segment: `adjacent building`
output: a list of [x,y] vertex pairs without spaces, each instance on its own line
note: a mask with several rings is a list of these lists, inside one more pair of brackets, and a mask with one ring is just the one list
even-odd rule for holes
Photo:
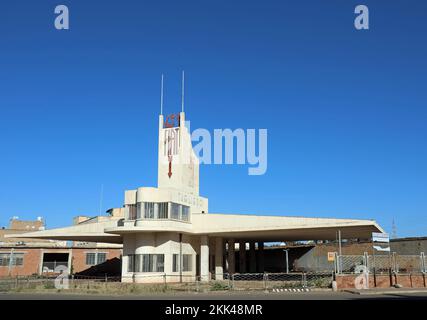
[[[9,226],[0,229],[0,277],[8,277],[38,275],[51,275],[59,273],[65,268],[74,274],[93,276],[98,276],[107,274],[110,276],[119,275],[122,250],[121,244],[96,243],[90,242],[70,242],[63,240],[37,239],[25,237],[28,232],[32,231],[45,229],[44,222],[40,217],[33,221],[23,221],[15,217],[10,220]],[[75,224],[89,223],[93,220],[99,218],[89,218],[83,219],[79,216],[80,221]],[[107,219],[112,219],[111,215],[102,218]],[[13,234],[13,238],[7,236]]]

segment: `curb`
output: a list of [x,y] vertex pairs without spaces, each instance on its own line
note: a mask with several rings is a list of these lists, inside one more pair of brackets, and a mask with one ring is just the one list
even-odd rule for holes
[[300,292],[300,293],[305,292],[309,292],[312,290],[308,288],[303,288],[293,289],[295,288],[290,289],[284,288],[286,289],[281,288],[283,289],[272,289],[271,293],[286,292]]
[[421,293],[425,293],[427,296],[427,290],[425,289],[423,290],[392,290],[372,291],[365,291],[347,290],[343,290],[343,292],[345,292],[354,294],[359,295],[375,295],[394,294],[402,294]]

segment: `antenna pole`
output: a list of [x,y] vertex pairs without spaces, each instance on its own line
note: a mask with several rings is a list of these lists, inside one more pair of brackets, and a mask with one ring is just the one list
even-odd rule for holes
[[99,210],[99,214],[101,217],[102,213],[103,199],[104,188],[104,186],[102,183],[101,185],[100,201]]
[[160,105],[161,110],[160,114],[163,115],[163,85],[164,77],[162,73],[161,78],[161,90]]
[[184,94],[185,82],[185,78],[184,71],[182,71],[182,102],[181,100],[182,104],[182,112],[184,112]]

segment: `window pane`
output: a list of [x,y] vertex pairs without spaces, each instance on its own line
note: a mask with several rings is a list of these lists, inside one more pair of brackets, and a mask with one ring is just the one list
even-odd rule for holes
[[95,265],[95,253],[87,253],[86,256],[86,265]]
[[189,210],[190,208],[188,206],[182,205],[182,218],[180,218],[184,221],[189,221]]
[[136,255],[141,257],[142,259],[142,269],[141,267],[142,272],[164,272],[164,255],[162,254],[144,254],[140,255]]
[[163,254],[154,255],[156,256],[156,272],[164,272],[164,256]]
[[142,272],[149,272],[149,255],[147,254],[143,254],[142,257]]
[[97,261],[97,265],[98,264],[104,263],[107,259],[106,258],[106,253],[98,253]]
[[130,204],[132,205],[128,205],[128,215],[129,215],[128,219],[130,220],[134,220],[136,219],[137,211],[137,206],[134,204]]
[[135,255],[128,255],[128,272],[134,272],[135,270],[134,264],[135,262]]
[[141,264],[142,260],[142,255],[136,254],[135,257],[134,268],[135,272],[141,272],[142,266]]
[[168,214],[167,210],[168,208],[168,204],[167,202],[165,203],[159,203],[159,219],[166,219],[168,218]]
[[15,253],[11,256],[13,256],[12,261],[12,265],[14,266],[18,266],[23,265],[23,254],[21,253]]
[[157,203],[153,203],[154,209],[154,219],[158,219],[159,217],[159,204]]
[[144,203],[144,210],[145,210],[144,214],[144,218],[149,219],[153,219],[154,217],[154,203],[149,202],[145,202],[147,203]]
[[137,209],[136,218],[139,219],[142,217],[142,211],[143,207],[141,202],[138,202],[137,205]]
[[179,256],[178,254],[173,254],[173,270],[171,271],[176,272],[180,271],[179,270],[179,266],[178,264],[179,258],[178,260]]
[[183,257],[183,271],[192,271],[192,255],[190,254],[184,254]]
[[10,254],[0,254],[0,266],[8,266],[10,261]]
[[175,203],[171,203],[171,219],[179,220],[180,216],[180,205]]

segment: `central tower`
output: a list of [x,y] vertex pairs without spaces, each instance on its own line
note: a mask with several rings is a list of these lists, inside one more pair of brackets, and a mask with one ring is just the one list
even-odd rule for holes
[[178,114],[167,115],[166,118],[162,115],[159,116],[158,159],[158,189],[167,188],[180,190],[196,196],[199,196],[199,160],[193,151],[189,129],[185,125],[185,113],[181,112]]

